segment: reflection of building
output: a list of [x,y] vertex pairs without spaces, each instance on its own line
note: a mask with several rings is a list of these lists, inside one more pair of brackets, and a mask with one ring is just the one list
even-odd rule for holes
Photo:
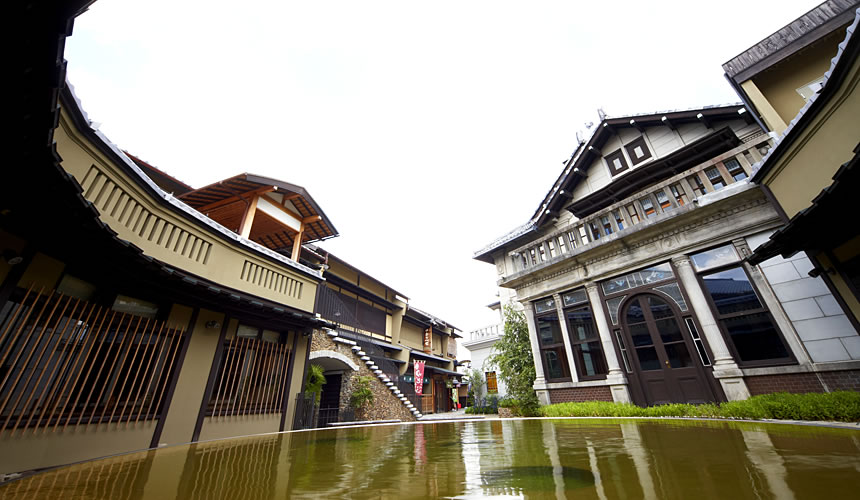
[[[373,387],[376,395],[372,411],[365,414],[366,419],[410,419],[421,414],[451,410],[451,390],[446,387],[460,375],[455,370],[457,328],[410,305],[407,297],[332,254],[312,245],[306,245],[302,256],[313,265],[323,267],[326,283],[319,290],[316,312],[337,325],[336,332],[316,334],[311,353],[312,363],[323,365],[326,370],[327,382],[323,390],[323,404],[320,411],[320,422],[343,420],[338,414],[347,409],[354,376],[359,374],[374,377]],[[415,395],[413,369],[415,360],[425,361],[424,388],[423,395]]]
[[503,333],[504,326],[500,302],[495,302],[487,306],[499,312],[500,316],[500,323],[469,332],[469,341],[463,342],[463,347],[470,351],[472,366],[483,372],[485,381],[483,391],[484,395],[493,394],[503,398],[507,392],[503,381],[499,378],[497,368],[493,365],[487,362],[487,358],[493,354],[493,347]]
[[[778,255],[788,258],[805,253],[813,261],[807,273],[820,276],[836,299],[831,308],[846,313],[855,329],[860,328],[860,237],[855,224],[850,223],[851,215],[856,210],[853,190],[860,182],[857,164],[860,151],[860,97],[857,92],[860,38],[857,33],[857,2],[826,2],[801,19],[813,18],[801,26],[810,31],[805,37],[821,37],[794,56],[801,38],[791,43],[772,43],[763,48],[757,46],[734,59],[748,63],[755,62],[756,71],[780,75],[784,87],[791,87],[796,81],[814,78],[816,92],[804,95],[805,101],[785,88],[761,88],[757,106],[782,106],[787,126],[773,127],[783,135],[752,177],[774,199],[784,226],[753,252],[750,262],[759,263]],[[860,360],[860,339],[855,335],[821,335],[834,327],[822,322],[815,335],[821,337],[816,349],[831,361]],[[820,317],[827,313],[819,304],[804,304],[807,316]],[[782,32],[795,28],[793,23],[767,39],[792,40]],[[827,6],[839,6],[826,16],[811,16]],[[748,54],[754,51],[757,58],[747,62]],[[793,97],[790,103],[782,103],[786,95]],[[843,27],[853,20],[847,35]],[[852,365],[856,377],[859,365]],[[826,43],[826,50],[815,47]]]
[[[809,384],[809,372],[830,389],[853,387],[850,380],[840,376],[845,366],[828,364],[836,359],[819,349],[821,336],[858,338],[842,311],[828,308],[830,329],[810,335],[808,318],[796,313],[796,300],[829,306],[835,300],[818,278],[781,279],[775,271],[811,269],[811,263],[800,255],[789,261],[768,261],[758,268],[744,261],[782,222],[762,191],[748,181],[753,167],[773,144],[742,105],[604,118],[571,157],[530,221],[475,254],[476,259],[496,264],[501,287],[514,289],[528,319],[537,372],[535,387],[543,402],[598,400],[633,401],[639,404],[733,400],[776,390],[822,390],[821,383]],[[847,352],[839,361],[851,360]]]

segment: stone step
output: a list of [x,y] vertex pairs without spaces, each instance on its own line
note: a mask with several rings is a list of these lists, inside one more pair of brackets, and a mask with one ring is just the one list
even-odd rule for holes
[[356,345],[351,347],[352,351],[356,352],[361,350],[361,348],[360,347]]
[[386,386],[390,388],[394,386],[395,385],[391,382],[388,382],[384,384],[386,385]]
[[360,359],[364,361],[369,361],[371,358],[370,357],[365,355],[366,356],[361,356],[361,358]]
[[[380,374],[383,372],[380,370],[379,369],[377,365],[373,364],[369,366],[369,369],[374,370],[375,372]],[[376,370],[378,370],[380,371],[376,372]]]
[[382,370],[377,369],[373,371],[375,372],[374,373],[378,375],[381,375],[383,373]]
[[357,355],[361,356],[365,356],[367,355],[364,351],[360,350],[357,353]]

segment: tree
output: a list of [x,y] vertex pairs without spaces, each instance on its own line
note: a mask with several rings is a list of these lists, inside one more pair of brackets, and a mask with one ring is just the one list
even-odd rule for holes
[[324,374],[324,370],[322,366],[315,364],[310,364],[308,368],[307,378],[305,388],[305,393],[314,395],[315,404],[319,404],[323,385],[325,385],[326,381]]
[[500,378],[506,383],[508,395],[517,400],[520,412],[527,416],[536,413],[539,403],[533,388],[536,374],[534,362],[526,319],[523,313],[515,310],[510,306],[504,306],[504,332],[493,346],[492,354],[488,357],[486,362],[497,367]]
[[472,369],[469,373],[470,392],[472,393],[474,406],[480,406],[482,403],[484,382],[483,373],[478,369]]
[[354,409],[359,410],[373,402],[374,396],[370,384],[372,379],[368,376],[358,376],[355,380],[352,393],[350,397],[350,404]]

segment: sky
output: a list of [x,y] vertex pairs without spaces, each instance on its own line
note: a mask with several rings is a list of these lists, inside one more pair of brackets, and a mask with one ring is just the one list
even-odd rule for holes
[[819,2],[794,0],[601,2],[404,1],[244,2],[152,0],[99,0],[75,21],[73,36],[66,40],[67,75],[90,118],[113,143],[196,188],[246,171],[305,186],[341,234],[320,246],[410,298],[411,304],[468,331],[498,322],[498,315],[484,306],[496,300],[496,267],[471,259],[475,251],[529,219],[555,181],[587,121],[598,123],[598,107],[611,116],[739,102],[725,79],[720,65],[815,6]]

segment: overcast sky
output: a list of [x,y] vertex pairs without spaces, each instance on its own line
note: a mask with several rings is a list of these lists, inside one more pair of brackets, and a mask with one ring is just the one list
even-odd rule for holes
[[90,117],[114,143],[196,188],[247,171],[305,186],[342,235],[321,246],[411,298],[411,303],[468,331],[494,322],[498,317],[484,306],[496,299],[495,266],[471,260],[472,253],[530,218],[575,147],[575,134],[603,108],[611,116],[739,101],[724,79],[721,64],[818,4],[808,0],[691,2],[440,2],[373,1],[257,2],[99,0],[75,22],[74,34],[67,41],[68,76]]

